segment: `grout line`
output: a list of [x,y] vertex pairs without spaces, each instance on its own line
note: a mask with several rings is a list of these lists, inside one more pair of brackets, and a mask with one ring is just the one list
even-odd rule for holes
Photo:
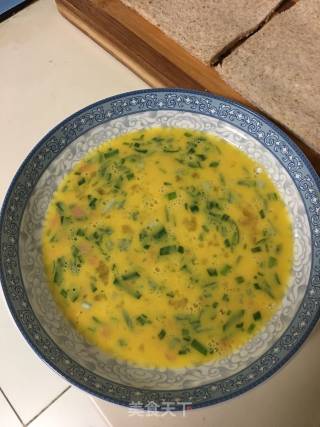
[[24,423],[24,427],[26,427],[28,426],[37,418],[53,404],[65,393],[72,387],[70,386],[69,386],[64,390],[57,396],[47,405],[37,414],[30,420],[25,424]]
[[0,391],[11,408],[20,422],[21,422],[22,425],[24,425],[22,420],[12,404],[2,389],[0,387]]
[[92,403],[99,414],[107,425],[107,427],[113,427],[113,424],[109,420],[106,415],[103,411],[100,406],[101,405],[97,403],[95,398],[93,397],[88,398],[91,399]]

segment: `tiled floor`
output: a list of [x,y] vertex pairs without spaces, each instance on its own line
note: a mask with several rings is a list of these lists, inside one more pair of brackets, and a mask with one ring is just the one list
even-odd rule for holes
[[77,389],[68,385],[65,381],[47,367],[33,352],[24,340],[14,324],[6,306],[2,292],[0,291],[0,388],[0,427],[19,427],[23,426],[40,427],[107,427],[106,423],[98,412],[88,395]]

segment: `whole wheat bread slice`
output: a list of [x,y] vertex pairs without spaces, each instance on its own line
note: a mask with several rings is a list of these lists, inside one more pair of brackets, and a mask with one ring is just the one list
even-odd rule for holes
[[267,19],[274,10],[284,0],[120,0],[125,4],[135,10],[150,22],[157,26],[165,33],[197,58],[206,63],[215,62],[224,50],[255,30],[263,21]]
[[216,67],[222,76],[232,87],[262,110],[294,132],[303,141],[320,153],[320,0],[300,0],[296,5],[276,16],[259,31],[247,40],[228,57],[223,60],[222,67]]

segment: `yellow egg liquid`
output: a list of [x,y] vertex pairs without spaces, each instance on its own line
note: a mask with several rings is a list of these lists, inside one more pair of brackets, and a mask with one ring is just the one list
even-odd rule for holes
[[286,291],[291,271],[293,247],[292,230],[286,207],[274,185],[261,166],[241,151],[217,137],[201,132],[175,128],[154,128],[126,134],[105,143],[88,153],[62,180],[49,205],[43,229],[42,243],[44,264],[50,288],[65,316],[87,340],[114,357],[142,366],[176,368],[200,364],[227,356],[244,344],[265,326],[278,308]]

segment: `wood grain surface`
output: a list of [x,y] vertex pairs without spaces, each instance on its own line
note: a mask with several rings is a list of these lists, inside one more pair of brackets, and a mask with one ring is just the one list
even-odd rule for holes
[[[250,103],[223,81],[215,69],[203,63],[194,57],[178,44],[167,36],[158,28],[146,20],[134,11],[126,6],[119,0],[56,0],[58,9],[62,15],[138,75],[152,87],[175,87],[208,91],[217,95],[221,95],[241,103],[259,112],[258,108]],[[304,144],[288,129],[277,123],[297,144],[301,148],[312,163],[318,174],[320,174],[320,155]]]

